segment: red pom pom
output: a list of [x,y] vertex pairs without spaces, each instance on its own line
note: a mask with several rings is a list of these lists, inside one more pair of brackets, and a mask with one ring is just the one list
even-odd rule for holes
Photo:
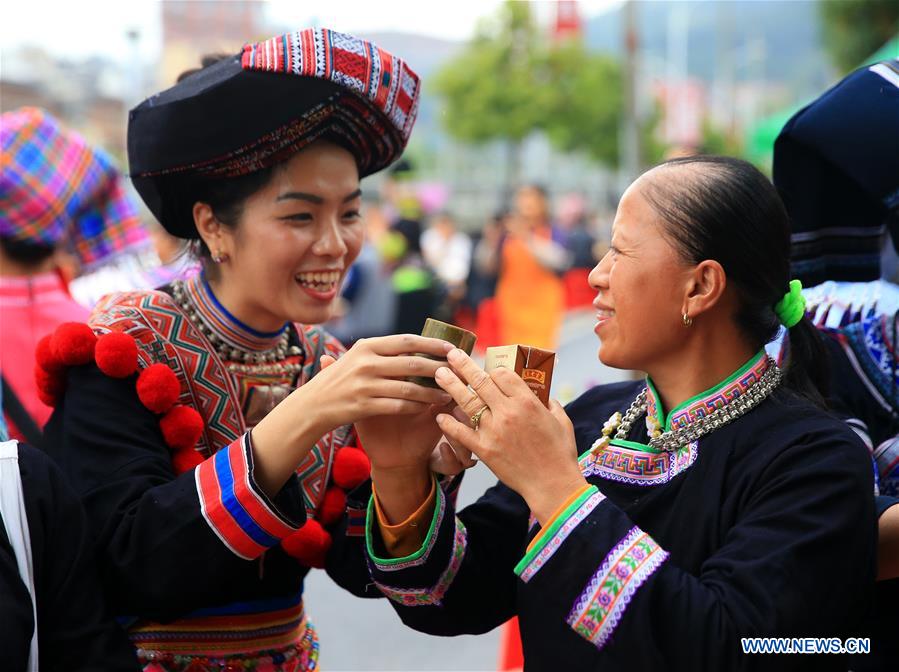
[[362,450],[351,446],[346,446],[336,452],[332,468],[332,480],[338,486],[346,490],[354,488],[366,481],[370,477],[371,466],[369,458]]
[[63,371],[66,367],[55,356],[50,344],[51,342],[52,334],[47,334],[38,341],[35,350],[35,358],[38,366],[48,373],[55,374]]
[[102,335],[98,338],[95,349],[95,358],[98,368],[105,374],[114,378],[124,378],[134,373],[138,368],[137,346],[133,337],[128,334],[115,332]]
[[176,451],[172,456],[172,462],[175,473],[179,474],[192,470],[204,461],[204,457],[197,451],[192,449]]
[[49,343],[52,354],[56,361],[67,366],[83,365],[93,361],[97,338],[89,326],[83,323],[69,322],[60,325],[53,334]]
[[158,363],[152,365],[141,371],[136,386],[138,397],[145,407],[156,413],[165,413],[177,402],[181,391],[179,382],[175,373],[166,364]]
[[35,380],[37,387],[37,395],[41,402],[50,407],[55,407],[65,391],[65,384],[64,369],[56,373],[50,373],[43,369],[40,365],[35,365]]
[[340,487],[330,487],[326,491],[321,502],[318,515],[324,525],[330,525],[336,523],[342,516],[346,508],[346,494]]
[[183,405],[174,405],[160,420],[160,427],[166,444],[174,451],[181,451],[192,450],[201,436],[204,425],[201,415],[193,408]]
[[298,530],[282,540],[281,545],[287,553],[306,566],[320,568],[324,568],[326,555],[331,545],[331,536],[321,525],[317,520],[310,519]]

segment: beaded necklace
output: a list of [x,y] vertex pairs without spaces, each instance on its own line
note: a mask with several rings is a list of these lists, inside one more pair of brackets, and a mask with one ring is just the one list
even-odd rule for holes
[[202,275],[183,281],[175,281],[172,286],[174,300],[189,318],[192,324],[206,336],[229,371],[238,374],[255,374],[292,376],[302,371],[303,363],[284,361],[289,358],[301,355],[303,351],[297,345],[290,346],[290,325],[286,324],[281,331],[273,334],[264,334],[256,332],[233,316],[218,302]]
[[657,418],[651,414],[647,414],[647,388],[641,391],[624,414],[616,411],[603,426],[600,439],[594,444],[591,452],[595,455],[608,446],[613,438],[621,440],[626,439],[634,422],[642,415],[646,415],[647,432],[650,438],[648,446],[655,451],[674,451],[687,444],[700,438],[748,413],[770,395],[782,381],[783,374],[770,357],[766,357],[767,367],[757,381],[748,383],[746,392],[704,416],[674,430],[664,431]]

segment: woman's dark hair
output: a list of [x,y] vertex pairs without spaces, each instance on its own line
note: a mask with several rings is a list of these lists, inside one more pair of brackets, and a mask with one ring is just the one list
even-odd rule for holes
[[[217,220],[226,227],[233,230],[238,226],[246,200],[269,184],[279,167],[277,165],[256,171],[247,175],[229,178],[207,179],[199,178],[185,182],[182,186],[194,201],[208,204]],[[204,263],[211,259],[211,252],[201,237],[194,244],[194,254]]]
[[[196,177],[192,179],[183,179],[178,175],[164,188],[170,195],[184,198],[168,198],[169,203],[181,203],[187,200],[208,204],[217,220],[229,229],[236,229],[241,218],[246,200],[254,194],[266,187],[277,173],[286,164],[282,162],[246,175],[227,178],[216,178]],[[178,83],[199,72],[233,56],[228,54],[210,54],[202,56],[200,68],[195,68],[184,71],[177,78]],[[214,267],[209,264],[212,255],[204,241],[200,238],[190,245],[190,252],[201,261],[208,271],[214,274]],[[344,143],[338,135],[325,132],[320,138],[346,149],[356,157],[355,149]]]
[[232,56],[231,54],[219,53],[215,54],[206,54],[201,57],[201,63],[200,67],[187,69],[179,74],[176,79],[176,83],[179,83],[190,76],[223,60]]
[[[173,181],[171,189],[178,190],[187,195],[194,201],[208,204],[217,220],[230,229],[236,228],[242,215],[244,206],[247,199],[268,185],[279,166],[274,166],[256,171],[247,175],[229,178],[197,178],[190,180]],[[213,65],[226,58],[231,58],[230,54],[208,54],[201,57],[201,67],[186,70],[177,77],[176,81],[180,82],[200,71]],[[201,237],[191,245],[191,251],[208,269],[211,258],[211,252]]]
[[[790,221],[784,206],[771,182],[754,165],[739,159],[717,156],[693,156],[673,159],[660,164],[663,170],[677,170],[677,176],[670,179],[650,179],[643,194],[665,223],[665,233],[686,263],[697,264],[704,260],[715,260],[721,264],[730,283],[735,287],[740,305],[734,320],[749,342],[759,349],[776,337],[780,323],[773,306],[788,292],[790,277]],[[789,346],[785,367],[785,386],[822,406],[828,393],[827,354],[819,334],[808,318],[804,316],[789,332]]]
[[2,237],[0,240],[0,245],[7,256],[19,263],[25,266],[37,266],[54,254],[55,246],[44,243],[14,240],[10,238]]

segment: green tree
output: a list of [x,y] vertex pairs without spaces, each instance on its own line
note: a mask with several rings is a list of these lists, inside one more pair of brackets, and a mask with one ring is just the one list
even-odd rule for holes
[[822,23],[824,43],[834,64],[844,73],[848,72],[857,67],[869,56],[899,32],[899,0],[819,0],[819,12]]
[[618,162],[618,139],[623,99],[622,76],[619,64],[612,58],[587,51],[581,41],[567,41],[546,51],[537,71],[543,82],[540,99],[541,126],[554,146],[561,151],[569,152],[582,151],[595,160],[609,166],[616,166]]
[[508,142],[510,148],[508,181],[517,181],[521,143],[534,131],[543,131],[557,149],[567,152],[584,152],[595,160],[611,166],[617,165],[619,125],[622,103],[621,69],[614,59],[587,51],[579,40],[551,43],[539,35],[530,12],[529,2],[505,2],[494,19],[481,25],[470,44],[436,75],[433,86],[445,103],[444,126],[454,138],[476,144],[499,140]]
[[539,107],[533,103],[540,93],[534,69],[539,56],[536,30],[528,3],[507,2],[500,10],[497,20],[481,24],[473,40],[464,51],[437,74],[433,85],[446,104],[444,122],[447,130],[453,137],[476,144],[505,139],[510,144],[510,179],[517,179],[519,149],[523,140],[540,126],[541,117]]

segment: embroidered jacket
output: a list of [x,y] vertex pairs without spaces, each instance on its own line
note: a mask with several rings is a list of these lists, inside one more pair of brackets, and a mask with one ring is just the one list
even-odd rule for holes
[[[227,656],[249,656],[257,665],[316,650],[313,630],[307,627],[302,601],[303,578],[308,571],[278,544],[314,516],[325,490],[335,450],[355,441],[351,427],[340,428],[323,437],[278,495],[269,499],[254,482],[251,444],[244,413],[259,386],[274,382],[264,372],[257,375],[231,374],[205,335],[166,291],[145,291],[110,296],[96,309],[91,321],[95,332],[122,331],[136,338],[141,369],[162,362],[175,371],[182,389],[180,402],[201,412],[205,430],[196,448],[204,459],[196,468],[177,474],[160,429],[159,418],[140,402],[133,378],[117,379],[106,376],[93,364],[69,369],[65,395],[47,426],[47,447],[81,497],[101,550],[102,578],[115,613],[127,621],[133,643],[146,654],[142,661],[158,660],[164,669],[183,669],[195,655],[204,654],[203,664],[248,663]],[[359,518],[371,489],[366,483],[348,496],[347,512],[332,530],[333,542],[326,567],[338,583],[360,596],[379,597],[377,591],[365,589],[368,582]],[[298,366],[290,384],[299,387],[315,374],[320,353],[340,356],[344,348],[320,328],[288,325],[289,346],[299,353],[289,359]]]
[[[865,449],[847,426],[780,389],[749,413],[671,454],[647,451],[647,423],[636,421],[625,440],[614,440],[594,456],[590,450],[612,412],[624,411],[642,388],[642,382],[595,387],[566,408],[575,425],[581,468],[590,483],[542,530],[522,498],[500,483],[460,513],[439,492],[431,527],[421,549],[406,558],[386,558],[371,506],[366,526],[371,575],[407,625],[424,632],[443,635],[487,632],[516,614],[519,619],[527,670],[662,670],[847,669],[841,657],[743,656],[739,638],[757,636],[847,636],[868,604],[874,574],[875,528],[870,461]],[[728,380],[657,420],[664,427],[691,422],[744,392],[748,380],[762,364],[756,360]],[[650,389],[650,410],[660,407]]]

